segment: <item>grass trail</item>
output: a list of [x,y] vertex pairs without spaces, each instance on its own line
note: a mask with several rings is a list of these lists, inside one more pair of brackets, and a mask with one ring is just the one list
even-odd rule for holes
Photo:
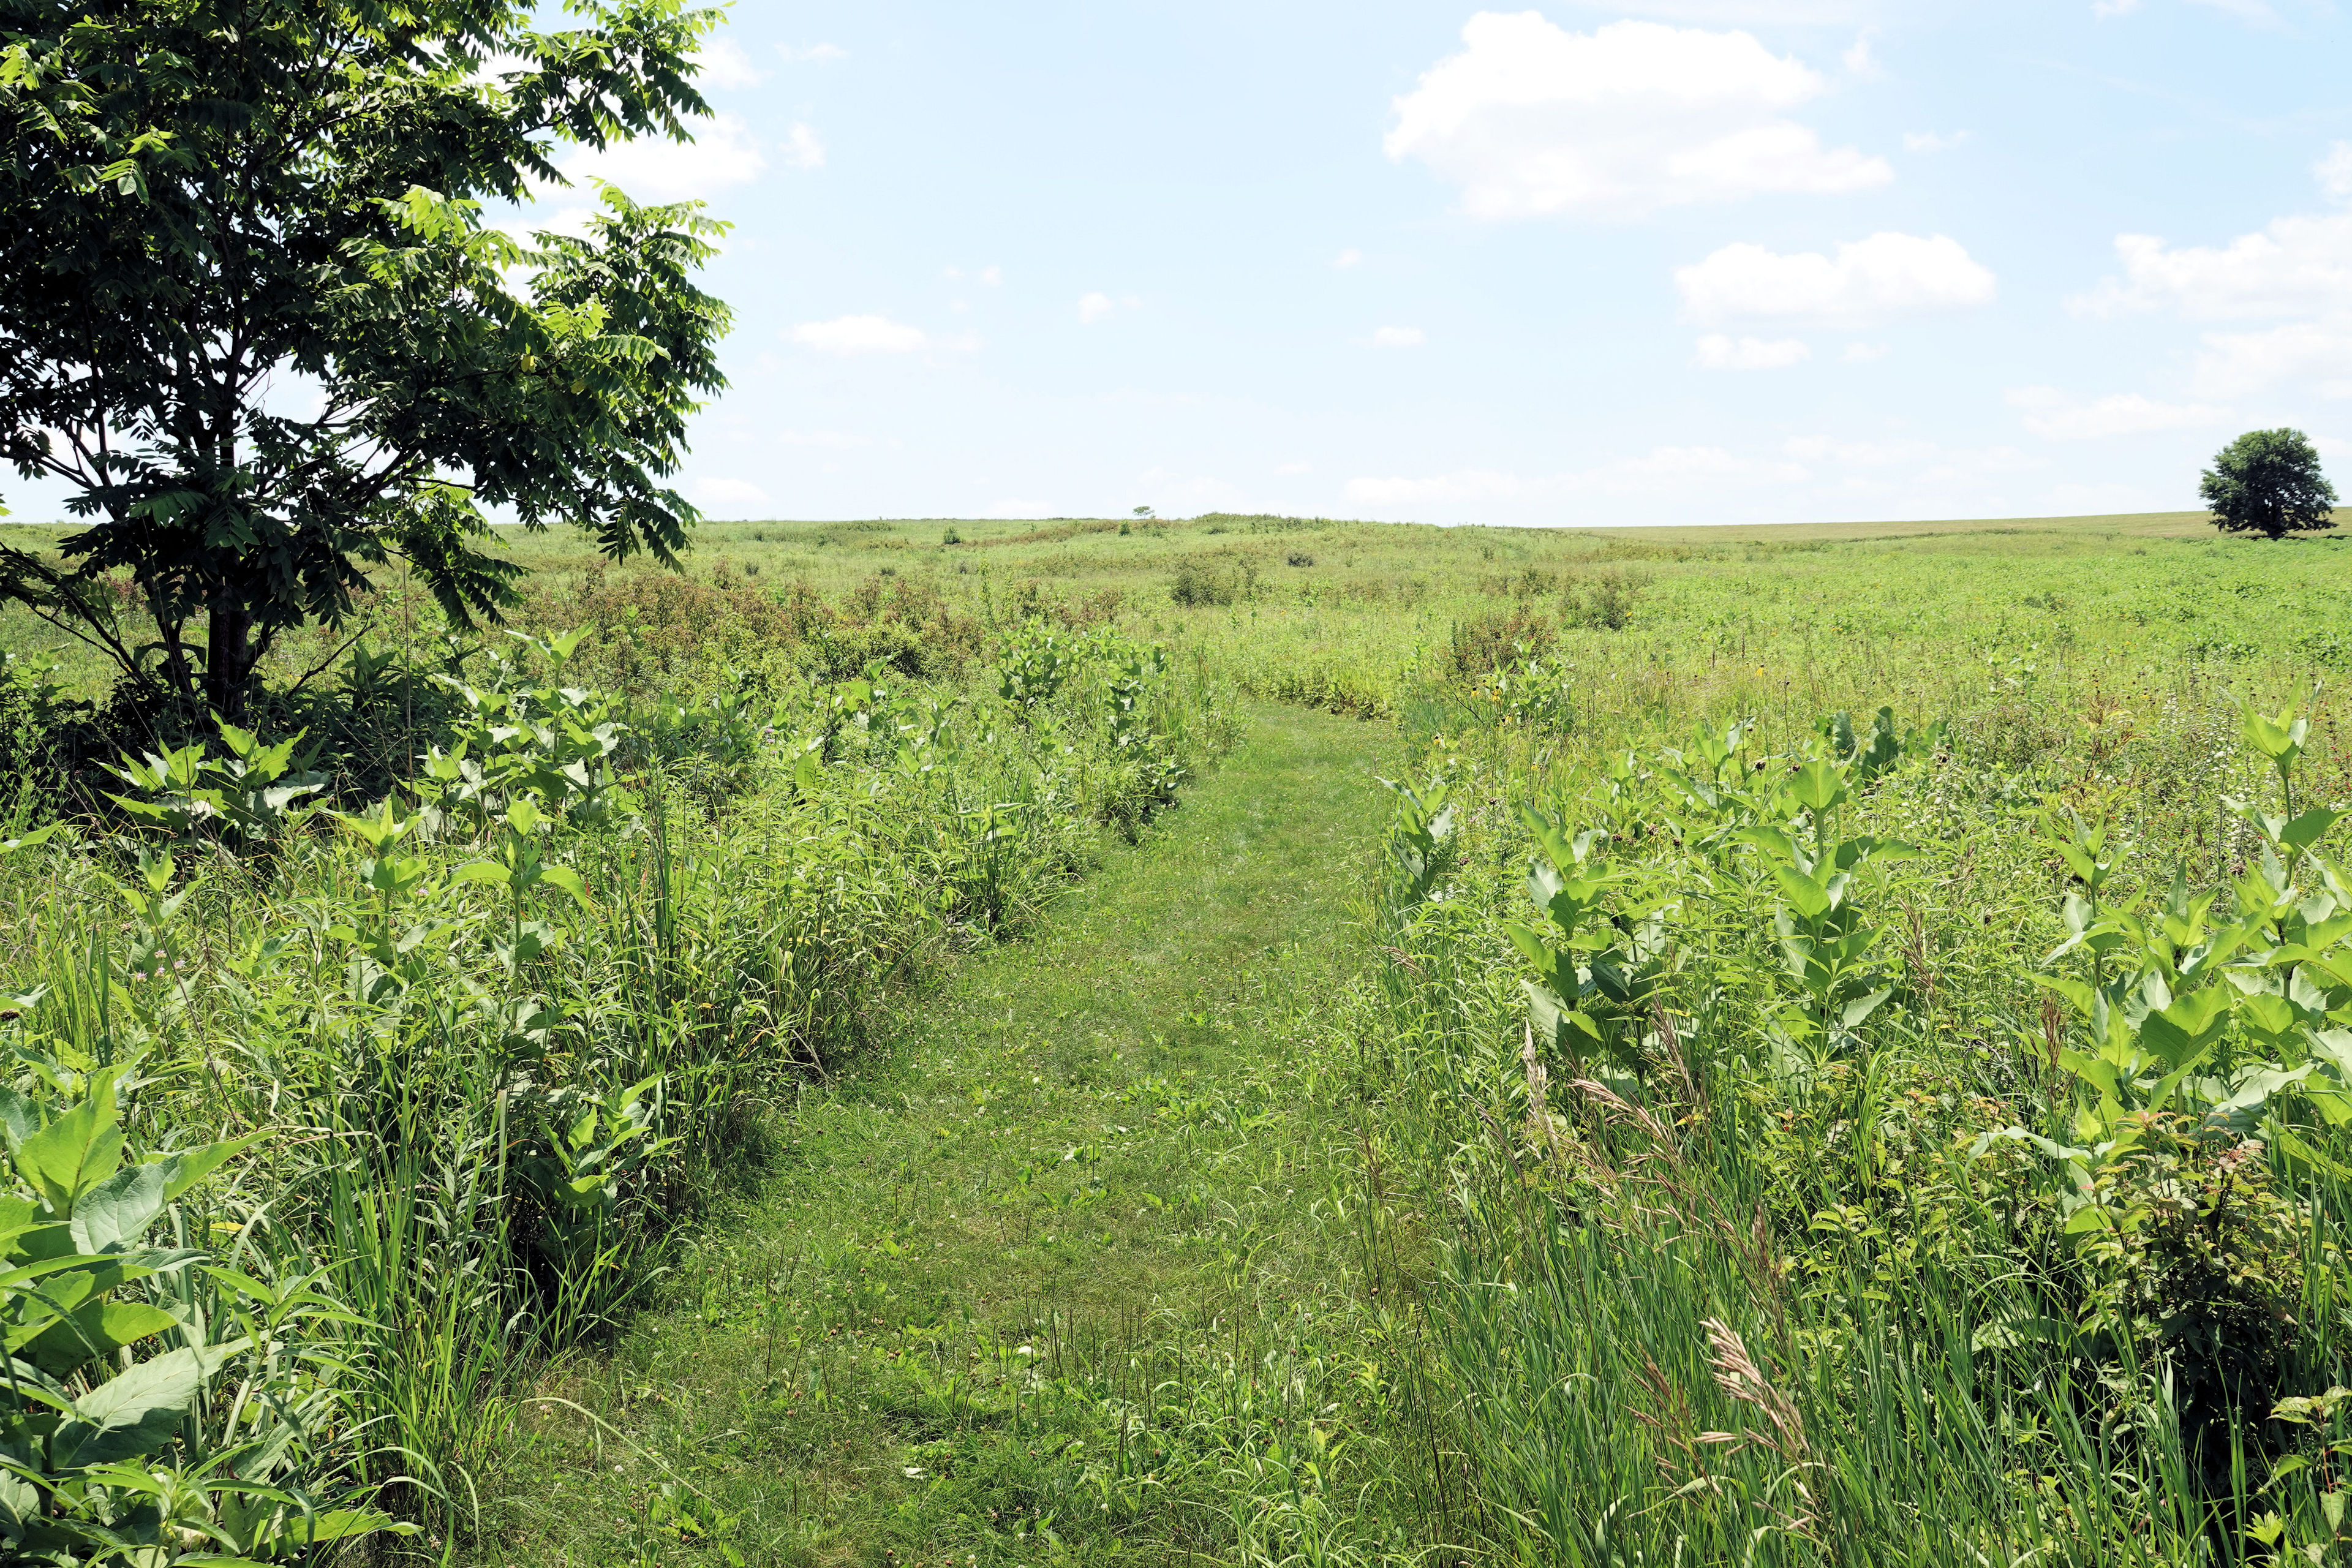
[[971,957],[903,1004],[884,1038],[829,1085],[812,1085],[773,1121],[773,1159],[756,1193],[708,1226],[649,1310],[607,1352],[551,1373],[505,1444],[483,1463],[484,1563],[964,1564],[1177,1561],[1259,1533],[1361,1531],[1362,1499],[1336,1519],[1298,1484],[1302,1439],[1323,1443],[1360,1365],[1332,1326],[1356,1309],[1349,1045],[1332,1020],[1360,956],[1349,907],[1388,805],[1372,774],[1391,771],[1388,731],[1296,709],[1263,707],[1237,749],[1134,849],[1120,847],[1024,942]]

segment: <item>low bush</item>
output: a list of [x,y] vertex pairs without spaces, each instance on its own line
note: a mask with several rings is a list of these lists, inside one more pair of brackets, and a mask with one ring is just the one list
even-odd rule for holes
[[1223,606],[1248,597],[1255,583],[1255,562],[1250,557],[1234,553],[1187,557],[1179,562],[1170,587],[1170,597],[1175,604],[1187,606]]
[[1455,623],[1451,633],[1450,667],[1457,678],[1478,678],[1519,661],[1549,656],[1558,645],[1558,623],[1529,601],[1520,600],[1503,609],[1491,610],[1473,619]]

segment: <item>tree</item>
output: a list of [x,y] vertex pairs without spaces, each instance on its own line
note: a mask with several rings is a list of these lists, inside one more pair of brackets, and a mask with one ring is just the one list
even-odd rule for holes
[[696,395],[722,387],[714,353],[731,314],[692,282],[723,228],[691,205],[643,208],[606,184],[584,234],[514,237],[485,221],[484,209],[563,183],[553,160],[565,149],[655,134],[681,142],[707,105],[691,85],[693,50],[720,16],[677,0],[580,0],[574,30],[532,31],[532,6],[506,0],[0,0],[0,453],[23,477],[63,479],[79,529],[55,559],[0,547],[0,593],[109,654],[150,698],[173,695],[237,721],[254,669],[278,635],[312,618],[339,624],[376,564],[404,558],[461,626],[511,606],[520,569],[493,552],[487,518],[499,508],[533,531],[564,520],[590,531],[607,557],[675,561],[697,514],[669,489]]
[[2200,494],[2214,514],[2213,522],[2224,531],[2263,533],[2274,540],[2292,532],[2333,529],[2336,493],[2323,473],[2318,454],[2303,432],[2291,428],[2250,431],[2219,452],[2213,468],[2201,474]]

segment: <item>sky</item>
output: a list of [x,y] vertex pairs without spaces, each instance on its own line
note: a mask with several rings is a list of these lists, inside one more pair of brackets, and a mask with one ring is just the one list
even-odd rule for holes
[[[692,147],[642,143],[564,162],[647,201],[699,198],[733,227],[704,283],[736,309],[724,394],[695,420],[679,488],[712,518],[1013,517],[1233,510],[1533,527],[2043,515],[2194,508],[2198,470],[2239,430],[2290,424],[2309,431],[2352,494],[2352,21],[2332,0],[1639,0],[1492,9],[1427,0],[739,0],[702,62],[713,117]],[[550,222],[579,197],[551,192]]]

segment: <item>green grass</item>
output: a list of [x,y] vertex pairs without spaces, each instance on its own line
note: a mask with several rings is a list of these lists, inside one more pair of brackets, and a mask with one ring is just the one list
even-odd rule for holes
[[[479,1562],[1175,1563],[1256,1530],[1317,1531],[1265,1467],[1318,1420],[1332,1443],[1363,1399],[1346,1385],[1366,1359],[1353,1265],[1350,1052],[1330,1031],[1364,955],[1350,911],[1385,805],[1372,775],[1395,761],[1386,731],[1289,709],[1260,708],[1238,749],[1170,816],[1053,909],[1034,939],[973,955],[940,985],[890,997],[873,1046],[770,1114],[776,1165],[751,1196],[702,1229],[654,1310],[609,1348],[552,1367],[520,1415],[489,1475]],[[1338,1511],[1326,1534],[1377,1539],[1381,1497],[1355,1498],[1335,1475],[1309,1500]],[[1355,1460],[1356,1483],[1383,1478]]]
[[[1864,685],[1881,700],[1946,703],[1990,653],[2038,650],[2043,666],[2092,658],[2126,671],[2189,660],[2303,672],[2352,663],[2352,638],[2312,643],[2315,622],[2341,620],[2344,537],[2272,542],[2219,536],[2193,511],[2133,516],[1739,527],[1521,530],[1213,516],[1177,521],[728,522],[702,526],[686,571],[696,582],[764,595],[801,582],[835,599],[864,584],[919,586],[974,615],[1010,615],[1025,595],[1122,621],[1141,635],[1209,641],[1223,668],[1264,695],[1391,715],[1447,646],[1453,627],[1526,599],[1542,619],[1574,621],[1580,597],[1608,577],[1631,594],[1632,620],[1620,631],[1562,626],[1564,658],[1704,679],[1727,704],[1765,697],[1790,706],[1854,706]],[[509,538],[515,560],[530,570],[528,622],[544,631],[567,616],[584,625],[583,590],[641,581],[654,567],[606,568],[583,538],[563,531]],[[68,689],[96,697],[109,679],[100,664],[16,609],[0,609],[0,649],[63,662]],[[387,575],[372,644],[430,647],[436,636],[430,607]],[[336,639],[306,633],[272,656],[271,678],[291,682],[332,651]],[[1179,605],[1171,591],[1187,567],[1223,576],[1237,592],[1232,605]],[[23,525],[16,536],[56,539],[64,531]]]
[[[713,525],[682,581],[604,568],[565,539],[520,540],[530,626],[586,627],[580,668],[640,699],[751,697],[674,756],[675,857],[635,828],[563,840],[596,885],[649,889],[610,930],[562,916],[573,941],[542,966],[577,1013],[556,1058],[610,1089],[668,1067],[698,1085],[696,1194],[633,1176],[630,1215],[693,1227],[613,1266],[604,1338],[486,1336],[499,1291],[434,1293],[431,1268],[388,1262],[368,1316],[408,1337],[448,1499],[427,1548],[485,1563],[1059,1563],[2187,1562],[2257,1565],[2340,1552],[2352,1409],[2305,1433],[2215,1414],[2216,1367],[2242,1352],[2264,1367],[2248,1399],[2352,1381],[2352,1287],[2336,1237],[2352,1218],[2352,1144],[2324,1098],[2352,988],[2314,990],[2289,924],[2322,921],[2352,872],[2307,860],[2236,800],[2279,804],[2279,777],[2242,742],[2241,697],[2305,712],[2295,804],[2352,799],[2352,728],[2325,679],[2352,665],[2344,540],[2237,541],[2168,516],[1775,530],[1454,531],[1300,520]],[[2105,910],[2181,885],[2255,923],[2225,984],[2137,935],[2111,1016],[2140,1029],[2145,976],[2226,1003],[2213,1068],[2180,1091],[2221,1121],[2151,1124],[2094,1171],[1993,1134],[2016,1124],[2065,1144],[2171,1090],[2133,1079],[2112,1116],[2068,1055],[2088,1032],[2034,975],[2065,968],[2068,812],[2113,827]],[[257,909],[223,883],[190,905],[191,952],[237,953],[263,1001],[203,972],[196,1008],[141,1020],[174,1060],[241,1107],[278,1092],[259,1069],[222,1072],[212,1042],[277,1038],[326,1093],[369,1010],[346,992],[332,922],[352,900],[355,857],[310,835]],[[1527,1050],[1528,804],[1603,834],[1605,948],[1654,910],[1671,963],[1602,1057]],[[1854,787],[1834,831],[1885,834],[1923,852],[1860,872],[1837,918],[1863,922],[1834,984],[1797,942],[1777,831],[1811,843],[1820,813],[1775,787],[1823,756],[1823,721],[1887,707],[1901,757]],[[1216,752],[1232,687],[1255,694],[1244,743],[1128,847],[1117,837],[1159,798],[1107,720],[1108,661],[1040,711],[998,702],[997,661],[1045,665],[1105,625],[1177,647],[1159,701],[1186,758]],[[13,960],[59,984],[19,1032],[81,1043],[106,952],[89,916],[131,862],[97,841],[26,858]],[[504,1181],[503,1059],[477,1005],[433,1049],[460,1090],[413,1149],[467,1148],[496,1226],[537,1221]],[[951,700],[967,764],[948,794],[908,738],[940,714],[921,701],[846,721],[871,658],[899,659],[912,694]],[[1375,770],[1449,789],[1454,810],[1407,899]],[[1739,721],[1738,799],[1685,788],[1696,733]],[[1041,833],[998,890],[995,803],[1017,797]],[[368,626],[378,647],[432,647],[391,582]],[[299,987],[258,943],[298,909],[314,952]],[[466,1322],[421,1327],[409,1301],[471,1302]],[[2303,1071],[2223,1111],[2261,1063]],[[2189,1429],[2251,1444],[2234,1456],[2183,1447]],[[2210,1392],[2186,1415],[2151,1369]],[[2352,977],[2352,949],[2331,926],[2315,942]],[[1093,868],[1031,921],[1037,890]],[[661,931],[689,892],[687,948]]]

